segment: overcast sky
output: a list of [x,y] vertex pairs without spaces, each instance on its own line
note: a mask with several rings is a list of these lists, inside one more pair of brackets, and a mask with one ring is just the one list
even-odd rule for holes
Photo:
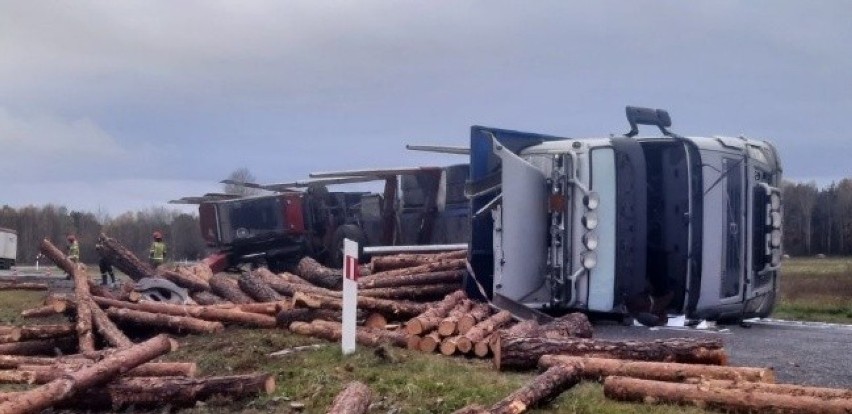
[[170,199],[222,189],[218,182],[238,167],[248,167],[262,183],[304,178],[309,171],[462,162],[465,158],[405,152],[405,143],[468,145],[470,125],[478,124],[566,136],[600,135],[626,132],[625,104],[667,108],[671,113],[674,131],[684,135],[745,135],[773,140],[779,148],[788,178],[826,183],[852,174],[852,140],[848,137],[852,107],[852,2],[839,1],[514,1],[143,1],[0,1],[0,205],[59,203],[71,208],[116,213],[162,205]]

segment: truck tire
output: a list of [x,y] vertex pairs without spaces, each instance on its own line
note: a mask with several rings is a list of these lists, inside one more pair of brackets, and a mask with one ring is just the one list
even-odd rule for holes
[[326,265],[333,268],[342,268],[343,264],[343,255],[344,240],[349,239],[355,241],[359,244],[359,258],[363,258],[363,249],[366,238],[362,229],[356,225],[350,224],[345,224],[338,227],[333,234],[331,250],[330,248]]

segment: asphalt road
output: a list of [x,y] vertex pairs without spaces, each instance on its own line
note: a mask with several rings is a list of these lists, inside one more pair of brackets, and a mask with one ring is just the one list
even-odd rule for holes
[[595,325],[595,337],[603,339],[661,339],[675,337],[720,338],[728,351],[731,365],[770,367],[775,369],[778,382],[817,386],[852,388],[852,326],[795,326],[767,325],[755,323],[749,329],[735,325],[721,327],[728,329],[729,333],[716,333],[709,331],[658,329],[650,329],[646,327],[628,327],[617,325]]

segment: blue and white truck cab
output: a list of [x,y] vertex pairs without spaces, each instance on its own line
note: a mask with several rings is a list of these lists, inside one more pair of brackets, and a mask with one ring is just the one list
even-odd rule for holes
[[[529,310],[556,313],[578,310],[585,312],[638,317],[645,324],[664,323],[667,314],[683,314],[690,319],[739,319],[770,314],[775,303],[781,254],[781,166],[776,149],[768,142],[739,137],[684,137],[668,131],[671,122],[667,111],[630,107],[626,108],[631,131],[621,137],[577,138],[551,136],[475,126],[471,133],[470,180],[466,189],[472,208],[470,258],[472,274],[465,283],[469,294],[490,297],[495,305],[522,315]],[[661,136],[638,136],[638,125],[655,125],[661,130]]]

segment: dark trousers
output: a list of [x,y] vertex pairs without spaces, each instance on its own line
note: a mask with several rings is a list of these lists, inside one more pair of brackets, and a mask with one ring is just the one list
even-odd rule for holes
[[106,259],[99,259],[99,267],[102,279],[102,284],[105,285],[107,284],[107,274],[111,278],[111,282],[114,283],[116,282],[115,277],[111,263]]

